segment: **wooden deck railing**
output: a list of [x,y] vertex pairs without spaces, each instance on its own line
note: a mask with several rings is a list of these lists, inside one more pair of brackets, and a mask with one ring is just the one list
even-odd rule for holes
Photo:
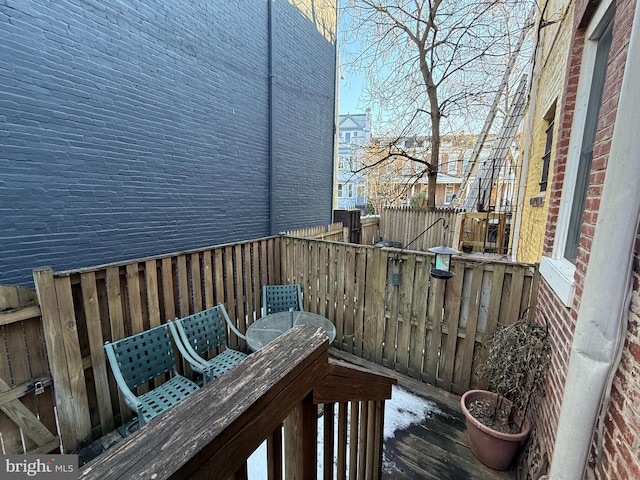
[[[269,479],[316,479],[320,463],[323,479],[338,479],[353,478],[381,479],[384,401],[391,397],[393,379],[329,362],[326,335],[312,327],[300,326],[290,330],[282,336],[141,429],[83,467],[80,479],[153,478],[159,480],[169,478],[247,478],[247,460],[263,441],[268,441],[266,466]],[[318,403],[324,403],[324,450],[318,463]],[[347,423],[346,402],[359,402],[360,408],[351,408],[350,423]],[[333,404],[340,401],[338,423],[334,426]],[[334,444],[334,430],[338,433],[338,444]],[[350,440],[347,451],[347,434]]]

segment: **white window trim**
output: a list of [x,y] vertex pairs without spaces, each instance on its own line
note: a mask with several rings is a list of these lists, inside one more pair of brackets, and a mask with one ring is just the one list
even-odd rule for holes
[[611,0],[600,3],[585,33],[585,42],[581,65],[581,69],[576,97],[576,103],[571,130],[571,135],[557,223],[555,230],[554,244],[551,257],[543,256],[540,265],[540,273],[567,308],[572,305],[575,289],[575,265],[564,258],[564,254],[577,174],[588,103],[599,36],[610,17],[609,10],[613,2]]

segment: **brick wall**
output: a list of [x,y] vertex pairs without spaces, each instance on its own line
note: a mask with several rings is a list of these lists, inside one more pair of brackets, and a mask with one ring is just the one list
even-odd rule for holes
[[[153,2],[107,0],[7,1],[0,3],[0,178],[0,283],[29,284],[32,268],[45,265],[65,269],[269,235],[268,39],[266,2],[211,2],[204,0]],[[274,105],[276,136],[276,230],[331,223],[335,41],[321,32],[312,19],[289,2],[277,2],[274,19],[276,95]],[[332,3],[322,2],[330,19]]]
[[[553,359],[546,397],[538,414],[542,447],[552,455],[574,330],[588,264],[592,239],[594,235],[613,131],[635,5],[633,1],[616,2],[613,37],[590,177],[576,265],[576,291],[571,308],[565,308],[546,282],[542,279],[539,294],[539,305],[551,320],[550,333],[553,344]],[[640,309],[639,284],[640,240],[636,242],[634,294],[630,311],[628,332],[621,363],[616,375],[612,392],[612,400],[607,413],[604,435],[604,453],[600,467],[595,463],[595,437],[587,473],[588,478],[607,478],[625,479],[640,478],[640,440],[636,437],[640,427],[640,380],[637,375],[640,361],[640,341],[638,327]],[[568,152],[584,38],[584,29],[597,2],[576,1],[573,39],[568,61],[556,154],[544,245],[544,254],[551,255],[554,240]]]

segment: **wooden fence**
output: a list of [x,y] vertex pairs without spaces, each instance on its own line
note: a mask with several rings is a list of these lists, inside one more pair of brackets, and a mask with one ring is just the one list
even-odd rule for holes
[[[31,438],[28,450],[42,449],[55,443],[55,420],[50,406],[43,408],[44,398],[54,396],[65,451],[72,451],[81,443],[104,435],[131,418],[108,368],[103,349],[104,340],[113,341],[160,324],[178,316],[184,316],[222,302],[241,333],[259,317],[261,285],[296,282],[302,283],[305,309],[325,316],[335,322],[338,335],[333,346],[457,393],[482,384],[474,372],[486,354],[486,341],[499,323],[512,323],[523,309],[535,303],[537,274],[531,265],[479,261],[457,257],[452,263],[456,275],[447,282],[429,279],[430,254],[301,238],[281,236],[54,274],[50,268],[33,272],[42,318],[41,328],[36,305],[27,306],[28,313],[3,312],[0,317],[8,360],[0,359],[1,373],[11,392],[0,392],[0,401],[16,399],[25,391],[23,402],[49,433],[42,433],[40,440]],[[14,419],[5,419],[1,429],[7,453],[22,453],[19,427]],[[38,378],[44,379],[45,393],[35,396],[33,385]],[[241,340],[231,334],[230,345],[243,347]],[[50,374],[45,360],[43,340],[46,344]],[[47,387],[49,374],[55,388]]]
[[360,244],[365,245],[373,245],[380,240],[380,217],[376,215],[371,215],[369,216],[361,217],[361,239]]
[[326,226],[311,227],[309,228],[289,231],[284,233],[284,235],[298,237],[335,241],[346,241],[345,238],[348,238],[348,233],[341,222],[337,222]]
[[[404,248],[413,241],[409,249],[417,251],[425,251],[429,248],[444,244],[452,246],[454,228],[458,211],[451,209],[426,209],[403,207],[389,207],[382,210],[380,217],[380,237],[387,241],[399,242]],[[445,221],[436,223],[433,227],[421,235],[421,233],[440,218]],[[445,230],[444,225],[448,226]]]
[[282,243],[282,282],[298,282],[303,285],[305,309],[333,319],[337,329],[335,347],[458,394],[486,384],[477,376],[477,369],[487,356],[487,342],[499,324],[513,323],[525,308],[536,304],[538,275],[533,265],[501,262],[487,262],[461,257],[452,259],[453,279],[446,281],[429,278],[431,254],[368,247],[290,238],[283,238]]
[[507,217],[505,213],[484,212],[480,213],[462,213],[458,226],[453,247],[461,251],[489,253],[506,254],[508,250],[509,236],[508,227],[506,221]]
[[0,286],[0,410],[0,444],[2,453],[39,453],[48,452],[58,447],[59,441],[56,432],[56,425],[52,397],[51,378],[48,367],[39,308],[34,290],[13,286]]
[[[55,398],[65,450],[71,451],[84,441],[101,436],[131,418],[131,412],[119,397],[117,387],[108,369],[103,347],[104,341],[113,341],[163,323],[168,319],[188,315],[223,301],[231,318],[242,332],[255,320],[260,308],[261,284],[279,283],[279,238],[270,238],[258,241],[227,245],[116,264],[54,274],[50,269],[35,270],[34,279],[41,308],[50,366],[55,385]],[[239,345],[240,340],[232,335],[231,345]]]

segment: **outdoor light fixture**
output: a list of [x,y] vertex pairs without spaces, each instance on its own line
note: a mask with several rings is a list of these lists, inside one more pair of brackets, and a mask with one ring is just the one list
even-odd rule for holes
[[458,250],[443,245],[437,247],[429,248],[428,251],[435,254],[435,267],[432,267],[430,271],[431,276],[438,279],[446,280],[452,277],[454,273],[450,271],[451,256],[460,253]]

